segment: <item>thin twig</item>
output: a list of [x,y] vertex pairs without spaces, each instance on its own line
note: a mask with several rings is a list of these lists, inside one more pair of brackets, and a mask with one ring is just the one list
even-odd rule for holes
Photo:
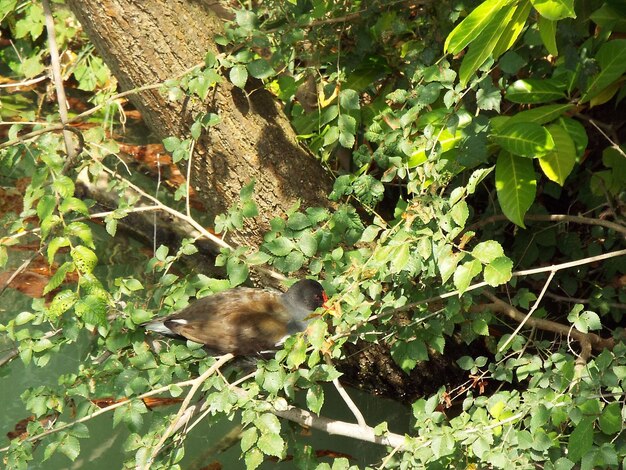
[[166,430],[161,437],[158,443],[154,446],[148,459],[142,469],[148,470],[156,457],[159,453],[166,441],[173,433],[175,428],[180,427],[181,423],[188,422],[195,408],[186,414],[190,403],[197,390],[201,387],[205,380],[216,372],[220,367],[234,358],[233,354],[228,353],[222,356],[209,368],[201,375],[194,380],[188,393],[180,407],[178,412]]
[[[334,378],[332,382],[339,394],[355,417],[357,422],[361,427],[366,428],[368,427],[364,417],[357,406],[351,398],[343,386],[339,381],[338,378]],[[332,363],[330,359],[327,355],[323,355],[327,364],[332,367]]]
[[517,327],[509,337],[499,349],[498,352],[502,352],[511,342],[517,335],[538,307],[545,294],[547,289],[555,275],[557,271],[551,271],[538,297],[524,319],[521,321]]
[[[64,127],[68,124],[68,115],[67,110],[69,108],[65,93],[61,71],[58,49],[56,41],[54,20],[48,0],[42,0],[50,54],[53,80],[57,97],[60,120]],[[76,152],[70,131],[64,130],[63,134],[68,160],[71,161],[75,159]]]

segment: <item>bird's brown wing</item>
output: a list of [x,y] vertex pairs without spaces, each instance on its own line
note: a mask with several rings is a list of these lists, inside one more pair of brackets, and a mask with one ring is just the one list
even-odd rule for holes
[[209,348],[220,353],[230,352],[241,355],[247,355],[273,348],[278,341],[287,334],[288,313],[281,302],[279,293],[247,288],[239,288],[197,300],[187,307],[164,320],[164,324],[176,334],[193,341],[204,344]]

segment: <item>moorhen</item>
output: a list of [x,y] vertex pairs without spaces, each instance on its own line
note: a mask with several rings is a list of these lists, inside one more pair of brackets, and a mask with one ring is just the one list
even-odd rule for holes
[[196,300],[183,309],[171,315],[142,324],[145,329],[179,339],[185,339],[204,344],[210,351],[221,354],[228,353],[244,356],[278,349],[287,336],[306,329],[306,317],[326,302],[327,297],[320,283],[309,279],[304,279],[295,283],[284,293],[262,289],[241,287],[228,290]]

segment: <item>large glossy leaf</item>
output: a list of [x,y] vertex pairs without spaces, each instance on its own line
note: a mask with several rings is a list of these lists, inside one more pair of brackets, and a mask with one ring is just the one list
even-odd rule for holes
[[475,72],[492,54],[496,46],[506,30],[516,9],[512,8],[503,8],[493,16],[492,20],[487,24],[481,33],[470,46],[469,50],[463,59],[459,72],[459,83],[464,87]]
[[497,132],[492,135],[493,140],[504,149],[515,155],[532,158],[538,157],[546,154],[554,149],[554,141],[546,128],[538,124],[527,122],[516,122],[511,124],[508,123]]
[[575,18],[576,16],[574,9],[574,0],[531,0],[534,7],[539,13],[543,17],[549,20],[555,21],[566,18]]
[[558,122],[569,134],[575,146],[577,162],[583,157],[583,156],[588,144],[588,138],[584,126],[578,121],[571,118],[561,117]]
[[589,85],[586,91],[581,98],[581,103],[585,102],[597,95],[621,76],[626,70],[626,39],[616,39],[602,45],[597,53],[596,58],[601,70],[594,78],[589,81]]
[[497,159],[496,168],[496,186],[499,203],[504,215],[510,220],[517,225],[525,228],[523,220],[526,213],[534,201],[536,192],[536,179],[532,160],[525,158],[516,156],[506,152],[501,152]]
[[561,186],[563,186],[565,180],[572,170],[576,162],[576,149],[574,143],[567,130],[557,124],[553,124],[547,128],[555,143],[555,149],[551,152],[539,158],[540,166],[547,177]]
[[509,86],[506,91],[505,98],[511,102],[523,104],[533,104],[544,103],[565,98],[565,94],[552,81],[537,79],[525,79],[518,80]]
[[546,18],[541,15],[538,20],[538,27],[541,39],[548,52],[554,56],[558,56],[558,49],[556,43],[556,28],[557,22]]
[[572,104],[564,103],[565,104],[546,105],[531,109],[519,112],[511,117],[507,122],[507,124],[511,124],[515,122],[532,122],[538,124],[546,124],[560,117],[560,116],[574,107]]
[[446,53],[458,54],[463,49],[471,42],[475,40],[492,22],[495,16],[510,4],[513,0],[487,0],[475,9],[460,23],[455,28],[447,37],[444,47]]
[[506,26],[505,32],[502,35],[493,51],[493,56],[495,60],[511,48],[523,30],[529,15],[531,8],[531,4],[529,0],[523,0],[518,5],[511,19]]

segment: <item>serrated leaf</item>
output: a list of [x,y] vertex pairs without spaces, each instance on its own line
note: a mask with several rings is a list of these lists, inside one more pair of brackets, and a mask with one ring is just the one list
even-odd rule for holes
[[502,152],[498,157],[496,164],[496,186],[499,204],[506,217],[520,227],[526,228],[523,220],[526,213],[532,204],[535,198],[536,188],[536,182],[532,159],[530,159],[513,155],[507,152]]
[[460,295],[468,288],[471,283],[472,279],[479,274],[482,270],[482,264],[477,260],[473,260],[462,264],[458,266],[454,273],[453,278],[454,284]]
[[497,241],[491,240],[487,240],[489,241],[482,242],[476,245],[476,247],[472,250],[471,254],[483,263],[487,264],[491,262],[495,259],[504,256],[504,251],[501,245]]
[[252,427],[243,431],[240,436],[241,446],[242,451],[245,452],[249,450],[256,443],[258,439],[258,432],[256,428]]
[[354,90],[350,89],[342,89],[339,95],[339,100],[341,108],[349,110],[356,110],[360,109],[359,97],[358,93]]
[[295,247],[294,243],[289,239],[285,237],[280,237],[275,239],[274,239],[264,245],[273,255],[278,256],[285,256],[292,251]]
[[74,271],[75,269],[74,263],[68,261],[59,267],[54,274],[49,280],[43,291],[44,295],[52,291],[62,284],[66,277],[67,273]]
[[264,459],[263,453],[256,447],[249,450],[245,453],[244,459],[246,466],[246,470],[253,470],[263,463]]
[[305,214],[299,212],[295,212],[297,213],[292,214],[287,221],[286,225],[289,229],[298,231],[303,229],[312,225],[311,221],[309,219]]
[[247,64],[247,69],[250,75],[258,79],[265,79],[270,77],[276,74],[275,70],[272,67],[267,60],[260,58],[261,59],[256,59]]
[[602,432],[607,435],[613,435],[618,433],[622,430],[623,422],[621,415],[621,411],[622,407],[620,403],[614,402],[605,406],[599,419],[599,426]]
[[444,284],[454,273],[457,268],[458,263],[465,257],[465,254],[461,252],[452,253],[452,250],[450,246],[445,246],[439,254],[437,258],[437,262],[441,277]]
[[538,158],[539,164],[545,175],[551,180],[562,186],[574,167],[576,160],[576,149],[573,141],[568,132],[558,124],[554,124],[547,128],[555,143],[555,150]]
[[72,211],[74,211],[86,216],[88,216],[89,212],[87,207],[85,203],[80,199],[74,197],[70,197],[63,200],[59,206],[59,211],[62,213],[66,213]]
[[296,338],[287,357],[287,365],[293,369],[297,368],[304,363],[307,357],[306,353],[307,345],[305,340],[303,336],[299,335]]
[[62,198],[67,198],[73,196],[75,188],[73,180],[65,175],[61,175],[55,179],[53,183],[53,187],[58,194]]
[[324,403],[324,393],[323,389],[320,385],[316,384],[308,388],[306,395],[306,401],[308,409],[315,414],[319,414]]
[[56,205],[56,198],[51,195],[43,195],[39,200],[37,204],[36,212],[40,220],[43,220],[49,217],[53,212]]
[[267,263],[271,258],[272,257],[268,254],[264,252],[258,251],[259,252],[255,252],[250,255],[246,257],[246,263],[253,266]]
[[414,369],[419,362],[428,360],[428,352],[425,344],[421,339],[417,339],[410,341],[396,341],[391,348],[391,355],[395,362],[407,373]]
[[70,240],[66,237],[56,237],[49,241],[47,249],[48,264],[53,264],[55,254],[60,248],[70,246]]
[[230,80],[233,84],[239,88],[243,89],[244,88],[248,78],[248,72],[245,66],[239,64],[230,69],[229,76]]
[[235,257],[232,257],[228,259],[226,267],[229,280],[231,287],[235,287],[241,284],[247,280],[249,272],[248,266]]
[[484,269],[484,279],[487,284],[493,287],[504,284],[510,280],[512,276],[512,272],[513,262],[507,257],[503,256],[495,259],[488,264]]
[[65,234],[68,235],[76,236],[82,240],[88,247],[95,249],[95,246],[93,242],[92,232],[89,226],[85,223],[76,221],[69,224],[65,229]]
[[579,462],[586,453],[592,448],[594,435],[593,428],[594,417],[584,417],[576,426],[574,430],[570,435],[568,441],[568,458],[574,462]]
[[317,241],[313,234],[309,231],[305,231],[297,241],[297,245],[304,255],[308,257],[313,257],[317,252],[317,248],[318,246]]
[[58,293],[55,297],[51,303],[48,308],[48,313],[53,319],[57,318],[74,305],[78,298],[75,292],[69,290],[65,290]]
[[98,263],[98,259],[95,253],[90,249],[82,245],[77,246],[73,247],[70,253],[75,265],[80,272],[84,274],[87,273],[91,273],[97,264]]
[[107,324],[108,305],[105,299],[96,295],[90,294],[79,299],[74,305],[74,309],[78,317],[82,317],[85,322],[94,325],[103,326]]
[[301,268],[304,263],[304,256],[302,252],[297,250],[293,250],[284,259],[284,263],[282,266],[282,268],[285,272],[290,273],[297,271]]

